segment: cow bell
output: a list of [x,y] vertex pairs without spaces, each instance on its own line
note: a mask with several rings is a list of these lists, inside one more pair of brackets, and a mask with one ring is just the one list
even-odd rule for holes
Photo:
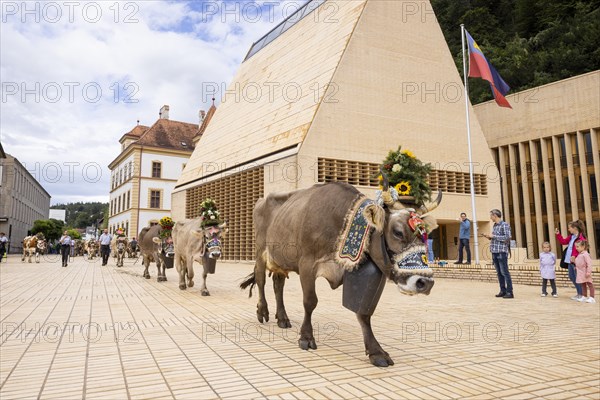
[[367,315],[373,315],[382,294],[386,281],[386,277],[371,259],[368,256],[365,261],[358,266],[352,271],[345,271],[343,281],[343,306],[348,309],[358,314]]
[[203,258],[203,262],[202,262],[204,269],[205,272],[209,274],[213,274],[215,273],[217,260],[216,258],[211,258],[208,252],[205,252]]

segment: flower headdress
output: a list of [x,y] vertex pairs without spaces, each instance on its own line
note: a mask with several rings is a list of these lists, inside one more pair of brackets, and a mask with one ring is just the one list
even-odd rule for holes
[[[414,199],[414,203],[421,204],[431,199],[431,190],[427,178],[432,169],[431,164],[425,164],[421,161],[409,150],[402,150],[400,145],[397,151],[390,151],[388,155],[382,163],[381,168],[388,178],[392,197],[396,200],[398,196],[409,196]],[[380,173],[378,177],[380,185],[380,189],[383,189],[383,177]]]
[[200,210],[201,226],[204,227],[211,226],[215,226],[220,224],[220,214],[216,206],[216,203],[212,199],[208,198],[202,202],[200,206]]
[[162,218],[161,218],[159,222],[160,225],[162,229],[160,233],[160,236],[164,238],[167,237],[171,236],[173,225],[174,227],[174,223],[173,221],[170,217],[166,216]]

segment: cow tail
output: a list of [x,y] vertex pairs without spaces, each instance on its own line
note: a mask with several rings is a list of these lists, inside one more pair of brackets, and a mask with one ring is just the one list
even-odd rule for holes
[[253,272],[247,276],[244,281],[240,284],[240,289],[245,290],[250,285],[250,289],[249,298],[253,297],[252,296],[252,292],[253,288],[256,284],[256,280],[255,273]]

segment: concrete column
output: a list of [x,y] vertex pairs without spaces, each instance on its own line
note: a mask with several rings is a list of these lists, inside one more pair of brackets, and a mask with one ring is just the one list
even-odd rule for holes
[[567,132],[564,135],[567,168],[569,183],[569,193],[566,193],[566,195],[570,196],[571,206],[572,220],[576,220],[579,219],[579,216],[577,200],[577,184],[575,176],[573,158],[573,149],[571,143],[570,136]]
[[510,221],[510,217],[509,196],[507,176],[506,171],[506,167],[508,166],[505,154],[505,147],[498,147],[500,175],[502,179],[502,190],[503,204],[505,205],[505,209],[503,211],[504,214],[503,217],[505,221]]
[[579,156],[582,186],[585,221],[587,232],[587,237],[589,244],[589,253],[593,259],[597,259],[593,220],[590,187],[585,154],[585,145],[582,131],[577,131],[576,135],[579,151]]
[[553,154],[555,170],[555,182],[557,190],[557,198],[558,204],[560,225],[559,229],[563,235],[567,235],[567,223],[565,201],[565,196],[563,183],[562,176],[562,169],[560,161],[560,145],[559,140],[556,136],[552,136],[552,140]]
[[542,163],[545,187],[544,193],[545,195],[547,207],[547,215],[549,234],[549,238],[548,238],[554,252],[556,253],[557,249],[557,244],[554,232],[556,228],[555,224],[554,211],[553,199],[552,182],[550,174],[549,157],[547,146],[548,144],[547,139],[542,138],[540,143],[541,147]]
[[547,239],[544,237],[543,222],[543,215],[541,201],[540,176],[538,169],[538,161],[536,147],[536,143],[532,141],[529,141],[530,156],[532,167],[532,179],[534,203],[536,224],[537,241],[534,244],[534,254],[538,254],[542,243]]
[[527,248],[527,254],[528,258],[535,258],[534,253],[534,245],[532,227],[529,185],[528,186],[529,174],[527,170],[527,158],[526,143],[520,142],[517,146],[517,151],[519,152],[521,176],[520,182],[523,193],[523,211],[525,223],[525,228],[526,234],[525,243],[520,246]]
[[[596,187],[598,194],[600,193],[600,173],[597,172],[600,171],[600,162],[598,137],[599,131],[596,129],[591,129],[590,132],[593,157],[593,170],[596,171],[595,174]],[[599,195],[597,200],[598,204],[598,210],[600,210],[600,195]],[[597,239],[600,240],[600,238]]]
[[521,228],[520,211],[519,197],[518,195],[520,183],[517,177],[518,168],[516,166],[516,160],[515,151],[513,145],[508,144],[509,156],[509,164],[511,172],[511,177],[512,195],[513,201],[514,219],[515,223],[512,229],[515,233],[515,237],[517,241],[517,247],[525,247],[526,245],[523,240]]

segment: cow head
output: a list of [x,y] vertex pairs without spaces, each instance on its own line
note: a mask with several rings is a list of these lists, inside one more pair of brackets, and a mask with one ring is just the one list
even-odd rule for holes
[[[124,253],[127,246],[127,241],[123,239],[117,239],[116,246],[116,247],[118,254],[122,254]],[[92,243],[93,248],[95,248],[95,242]]]
[[209,258],[217,259],[221,257],[222,252],[221,247],[221,241],[226,235],[228,229],[225,221],[222,225],[209,226],[202,229],[193,231],[192,234],[200,240],[200,256],[207,254]]
[[[432,270],[428,267],[427,250],[427,235],[437,227],[436,219],[427,214],[440,205],[442,194],[440,190],[437,198],[432,204],[425,205],[418,209],[408,208],[397,201],[386,201],[382,211],[380,206],[372,205],[370,210],[365,210],[365,215],[375,228],[370,244],[369,253],[374,262],[387,274],[389,279],[395,282],[401,293],[409,295],[420,294],[429,294],[434,283]],[[384,190],[387,189],[384,181]]]
[[41,239],[43,240],[38,240],[37,245],[37,251],[42,254],[45,254],[47,248],[47,244],[45,239]]
[[175,254],[174,249],[173,240],[171,236],[168,236],[164,238],[158,237],[153,237],[152,240],[155,245],[155,249],[158,253],[161,256],[173,259]]

